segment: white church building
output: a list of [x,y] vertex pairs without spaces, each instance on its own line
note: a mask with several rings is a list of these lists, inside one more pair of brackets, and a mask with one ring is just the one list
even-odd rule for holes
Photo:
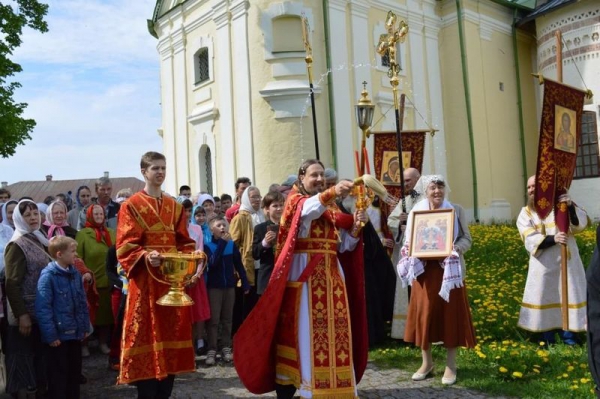
[[[314,63],[315,105],[321,159],[326,166],[335,168],[342,179],[355,177],[354,151],[360,147],[361,133],[355,120],[355,108],[365,81],[375,108],[373,131],[395,130],[393,99],[386,61],[375,52],[380,35],[386,33],[384,22],[389,9],[410,25],[407,40],[397,46],[401,68],[400,90],[407,95],[404,129],[437,128],[435,136],[426,139],[423,173],[445,174],[451,187],[450,200],[462,204],[473,221],[509,220],[515,218],[525,201],[525,180],[535,172],[542,88],[538,87],[530,73],[539,71],[551,79],[557,72],[549,32],[561,28],[571,53],[564,49],[564,83],[582,86],[575,64],[597,96],[587,107],[586,147],[572,191],[577,202],[587,207],[595,218],[600,217],[600,202],[592,200],[591,191],[600,194],[597,123],[600,100],[600,19],[597,0],[583,0],[563,8],[558,0],[552,0],[528,22],[522,18],[532,14],[536,0],[400,0],[253,1],[235,0],[158,0],[148,29],[157,39],[161,78],[162,125],[159,130],[171,170],[164,189],[174,194],[180,185],[189,184],[194,192],[233,193],[236,177],[247,176],[262,190],[296,172],[302,160],[315,157],[312,116],[302,34],[302,17],[308,18]],[[372,159],[373,140],[366,142]],[[526,21],[517,30],[516,20]]]

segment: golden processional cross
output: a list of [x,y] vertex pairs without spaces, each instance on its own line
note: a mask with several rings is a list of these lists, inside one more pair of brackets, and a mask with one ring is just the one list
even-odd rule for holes
[[398,99],[398,91],[400,66],[397,61],[397,44],[404,41],[408,32],[408,26],[402,19],[397,25],[397,16],[390,10],[387,15],[385,24],[388,34],[381,34],[377,49],[377,51],[381,56],[388,55],[390,64],[388,74],[392,86],[394,102],[396,123],[396,140],[400,170],[400,180],[401,186],[400,190],[402,205],[402,211],[406,212],[404,193],[403,160],[402,151],[401,134],[403,122],[404,106],[405,94],[401,95],[400,105]]

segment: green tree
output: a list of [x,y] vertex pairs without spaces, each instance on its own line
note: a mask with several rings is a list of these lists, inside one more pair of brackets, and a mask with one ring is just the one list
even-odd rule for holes
[[47,32],[48,28],[44,18],[48,10],[48,5],[41,3],[36,0],[0,0],[0,155],[5,158],[14,155],[16,147],[31,138],[29,134],[37,123],[32,119],[23,119],[22,114],[27,105],[26,103],[15,103],[13,97],[14,91],[22,85],[18,82],[9,80],[12,76],[22,71],[22,67],[10,59],[15,49],[20,46],[22,42],[21,38],[23,27],[27,26],[42,33]]

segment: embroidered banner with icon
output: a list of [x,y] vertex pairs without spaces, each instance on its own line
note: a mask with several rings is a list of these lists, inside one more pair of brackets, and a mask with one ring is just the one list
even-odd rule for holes
[[547,217],[554,207],[560,195],[566,193],[571,184],[576,163],[577,153],[581,135],[582,116],[585,92],[548,79],[544,79],[544,94],[542,116],[539,141],[534,202],[537,213],[543,219]]
[[[389,193],[398,198],[400,197],[400,171],[396,141],[396,132],[373,132],[374,138],[374,168],[375,176],[386,188]],[[403,170],[412,167],[418,169],[421,173],[423,162],[426,132],[402,131],[401,135],[402,145]]]

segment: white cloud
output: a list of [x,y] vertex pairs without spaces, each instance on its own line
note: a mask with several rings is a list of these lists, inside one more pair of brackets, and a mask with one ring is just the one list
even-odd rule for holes
[[25,180],[43,180],[45,175],[53,174],[55,180],[99,177],[105,171],[110,171],[111,176],[139,176],[139,156],[149,150],[162,151],[162,141],[157,133],[161,121],[159,67],[156,40],[147,32],[146,19],[151,17],[156,0],[51,0],[48,18],[50,31],[44,35],[28,30],[24,35],[24,42],[16,54],[16,61],[22,64],[24,71],[15,78],[24,85],[16,94],[16,100],[28,103],[25,116],[36,120],[37,124],[30,141],[17,148],[16,156],[0,160],[0,180],[12,183]]
[[47,18],[49,32],[45,34],[30,30],[24,32],[23,39],[25,44],[15,52],[17,60],[25,62],[40,62],[52,64],[67,65],[76,64],[83,68],[91,68],[121,66],[134,62],[145,61],[151,63],[156,63],[156,41],[148,33],[146,20],[151,18],[156,0],[50,0],[49,5],[49,14]]

